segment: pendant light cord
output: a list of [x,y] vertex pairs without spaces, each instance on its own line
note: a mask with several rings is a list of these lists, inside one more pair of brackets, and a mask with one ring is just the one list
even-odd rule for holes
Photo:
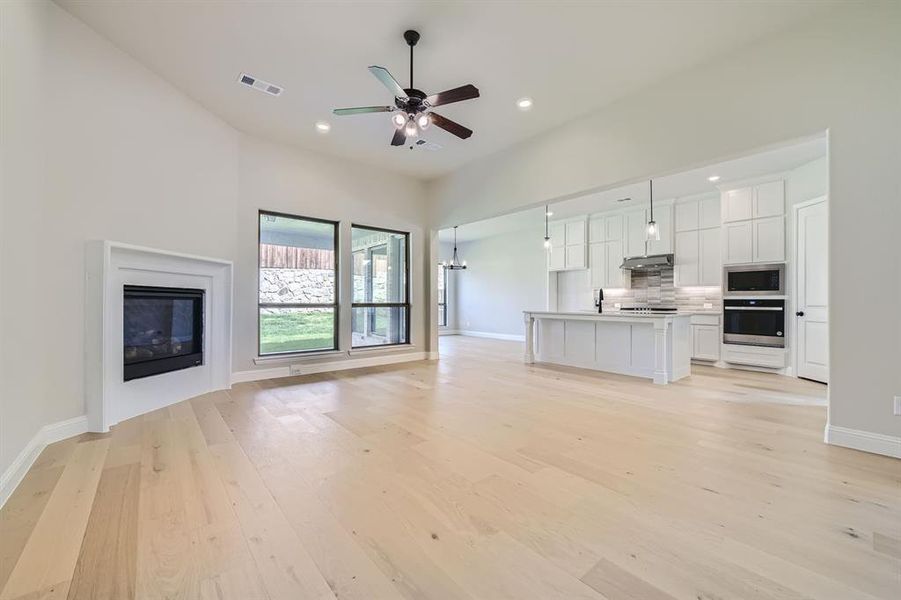
[[650,200],[650,221],[652,222],[654,221],[653,210],[653,180],[649,178]]

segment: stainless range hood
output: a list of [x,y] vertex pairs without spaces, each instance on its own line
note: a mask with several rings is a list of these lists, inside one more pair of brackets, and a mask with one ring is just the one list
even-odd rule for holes
[[674,264],[674,255],[671,253],[667,254],[659,254],[644,256],[625,257],[621,269],[641,272],[654,271],[659,271],[665,268],[673,268]]

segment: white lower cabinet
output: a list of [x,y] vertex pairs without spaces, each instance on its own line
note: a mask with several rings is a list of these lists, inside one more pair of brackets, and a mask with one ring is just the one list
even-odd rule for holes
[[691,358],[695,360],[712,361],[718,361],[720,357],[721,340],[720,315],[691,315]]
[[720,329],[718,325],[692,325],[692,358],[699,360],[717,361],[720,357]]

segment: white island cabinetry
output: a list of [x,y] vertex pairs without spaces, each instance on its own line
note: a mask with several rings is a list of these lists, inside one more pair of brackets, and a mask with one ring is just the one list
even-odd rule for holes
[[637,314],[577,312],[525,311],[524,315],[526,338],[525,363],[544,362],[648,378],[659,384],[665,384],[689,375],[692,350],[690,335],[690,316],[678,314]]

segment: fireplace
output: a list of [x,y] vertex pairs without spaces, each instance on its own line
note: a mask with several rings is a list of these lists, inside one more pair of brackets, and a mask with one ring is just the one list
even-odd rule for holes
[[204,291],[198,289],[156,287],[125,285],[123,295],[123,336],[124,380],[127,381],[202,365],[203,357]]

